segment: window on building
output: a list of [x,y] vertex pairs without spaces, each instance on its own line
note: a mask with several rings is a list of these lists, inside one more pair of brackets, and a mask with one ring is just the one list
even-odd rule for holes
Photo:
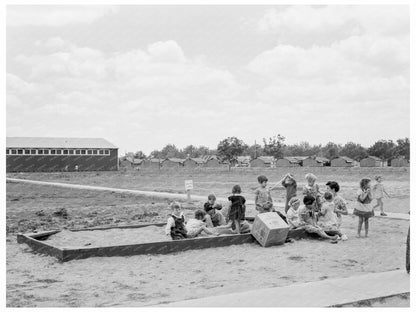
[[86,154],[86,150],[81,150],[81,154],[84,155]]
[[11,150],[11,154],[13,154],[13,155],[17,154],[17,150],[13,149]]
[[9,155],[10,154],[10,150],[8,149],[6,149],[6,155]]
[[26,155],[30,155],[30,150],[24,150],[24,154]]
[[45,151],[43,151],[45,155],[49,155],[50,151],[51,150],[45,149],[43,150]]
[[51,155],[55,155],[56,154],[56,150],[52,149],[50,152]]
[[104,150],[100,149],[99,152],[100,155],[104,155]]
[[69,154],[72,155],[74,155],[74,150],[70,149],[72,150],[69,150]]
[[37,151],[35,149],[31,149],[30,152],[31,155],[37,155]]
[[81,150],[75,150],[75,154],[79,155],[80,153],[81,155]]
[[58,149],[57,151],[56,149],[56,153],[57,155],[61,155],[62,154],[62,150]]
[[68,155],[69,151],[67,150],[63,150],[63,154],[66,155]]
[[43,149],[39,149],[38,151],[37,149],[37,154],[39,155],[43,155]]
[[91,150],[86,151],[88,152],[88,155],[92,155],[93,153],[93,151]]
[[109,150],[105,150],[105,155],[110,155],[110,151]]
[[22,149],[18,149],[17,152],[20,156],[21,155],[23,154],[23,150]]
[[97,150],[93,150],[93,154],[96,155],[98,154],[98,151]]

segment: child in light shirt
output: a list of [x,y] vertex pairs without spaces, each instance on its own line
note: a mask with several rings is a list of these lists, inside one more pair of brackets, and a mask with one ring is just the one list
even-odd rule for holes
[[195,212],[195,218],[193,219],[194,218],[189,219],[187,223],[186,222],[187,237],[190,238],[194,238],[203,233],[210,235],[218,235],[218,234],[214,232],[205,225],[207,224],[203,221],[206,214],[203,210],[198,210],[196,211]]

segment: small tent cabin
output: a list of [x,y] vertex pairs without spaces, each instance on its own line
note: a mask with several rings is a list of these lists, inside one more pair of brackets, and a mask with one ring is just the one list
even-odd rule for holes
[[341,156],[331,160],[331,167],[353,167],[355,161],[352,159],[346,156]]
[[391,167],[409,167],[409,161],[402,156],[400,157],[398,157],[391,160]]
[[260,156],[255,159],[251,160],[250,165],[252,167],[275,167],[275,158],[272,156]]
[[361,160],[360,163],[360,167],[382,167],[383,162],[382,161],[381,159],[375,156],[368,156],[368,157]]

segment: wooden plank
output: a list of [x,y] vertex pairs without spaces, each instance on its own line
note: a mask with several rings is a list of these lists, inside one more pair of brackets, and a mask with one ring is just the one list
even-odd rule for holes
[[251,234],[236,234],[234,235],[220,236],[189,239],[158,242],[150,243],[129,245],[104,247],[71,249],[69,248],[63,248],[63,261],[67,261],[77,259],[81,259],[91,257],[96,257],[127,256],[149,254],[164,254],[187,251],[187,250],[220,247],[254,242],[254,239]]
[[57,258],[62,261],[63,259],[63,250],[59,248],[55,247],[44,242],[23,234],[18,234],[17,238],[19,243],[26,243],[34,252],[43,254],[56,257]]
[[78,229],[70,229],[68,230],[74,232],[81,231],[90,231],[99,230],[118,229],[137,228],[139,228],[149,226],[157,226],[161,227],[166,225],[166,223],[144,223],[144,224],[124,225],[115,226],[97,227],[86,228]]

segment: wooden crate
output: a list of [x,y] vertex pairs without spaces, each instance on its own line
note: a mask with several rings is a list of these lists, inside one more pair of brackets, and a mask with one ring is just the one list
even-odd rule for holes
[[262,213],[257,215],[254,221],[252,230],[252,234],[259,243],[264,247],[275,245],[283,244],[285,242],[289,232],[289,227],[285,221],[275,212],[269,212],[267,213]]

